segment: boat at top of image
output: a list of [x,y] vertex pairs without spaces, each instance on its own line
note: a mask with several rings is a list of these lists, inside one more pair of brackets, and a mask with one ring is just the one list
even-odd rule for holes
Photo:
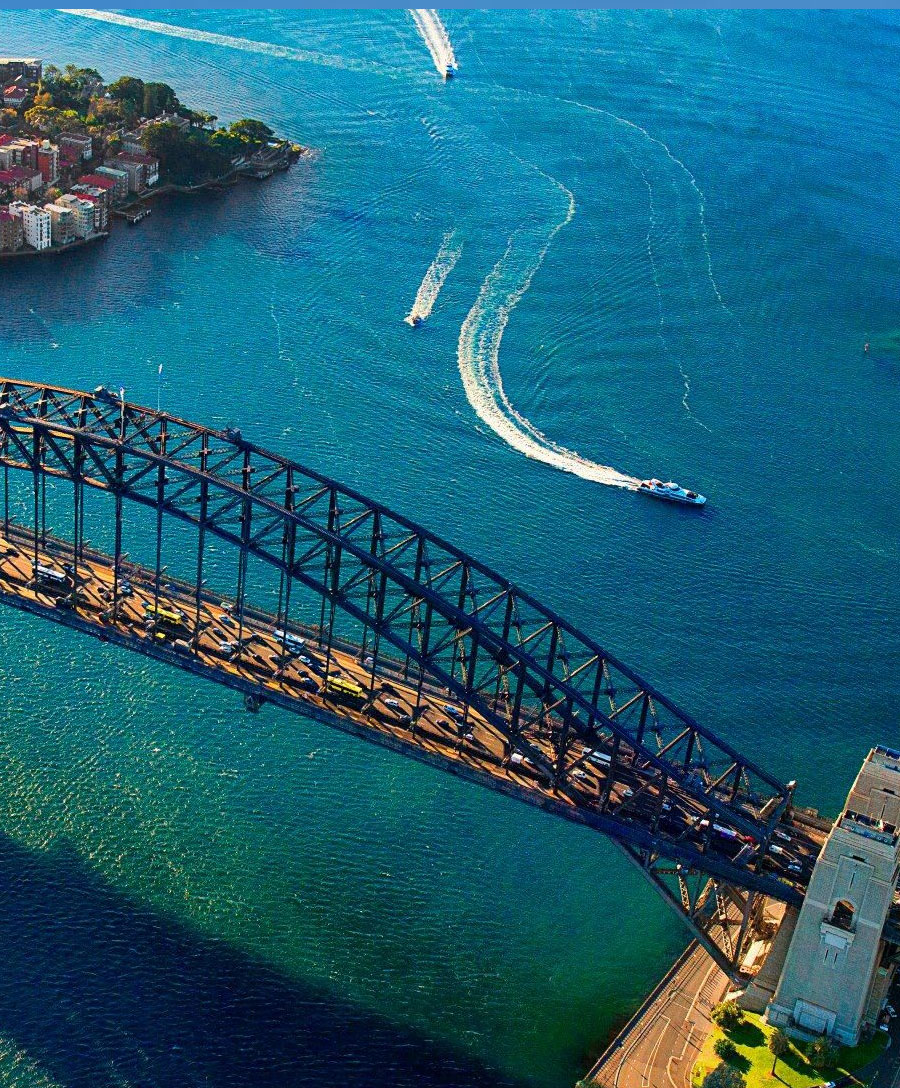
[[641,481],[638,490],[639,492],[664,501],[700,506],[704,505],[707,501],[705,496],[684,488],[673,482],[661,482],[658,478]]

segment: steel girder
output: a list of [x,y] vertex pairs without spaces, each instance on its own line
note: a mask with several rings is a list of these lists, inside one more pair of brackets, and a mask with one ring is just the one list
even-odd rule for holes
[[[791,789],[698,722],[572,625],[475,559],[399,515],[328,478],[247,442],[237,430],[217,431],[125,402],[103,390],[94,394],[0,378],[0,464],[34,475],[36,528],[38,477],[54,477],[74,482],[76,527],[81,487],[104,489],[116,497],[116,570],[121,546],[121,505],[123,498],[157,511],[157,557],[164,515],[197,527],[199,534],[197,588],[202,582],[203,539],[211,534],[236,548],[242,573],[250,555],[269,565],[288,586],[280,622],[290,623],[290,586],[295,583],[322,599],[321,627],[330,643],[336,612],[353,620],[362,631],[362,654],[371,656],[373,677],[385,648],[403,658],[405,674],[437,683],[494,724],[504,734],[510,750],[528,758],[564,795],[571,790],[571,774],[593,752],[604,751],[608,760],[607,789],[591,819],[577,816],[624,844],[656,885],[655,858],[668,858],[733,886],[759,891],[796,904],[803,897],[793,883],[760,869],[770,838],[791,803]],[[712,843],[713,824],[729,829],[753,844],[737,861],[723,856]],[[693,826],[707,820],[705,840],[690,842],[665,814],[673,808]],[[632,803],[613,800],[613,786],[624,780],[638,786]],[[641,796],[653,798],[654,813],[636,816]],[[244,606],[243,572],[237,590],[239,615]]]

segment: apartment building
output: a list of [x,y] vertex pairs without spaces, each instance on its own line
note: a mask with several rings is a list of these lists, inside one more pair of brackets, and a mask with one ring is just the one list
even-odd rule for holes
[[9,213],[20,218],[22,222],[25,244],[37,250],[43,250],[49,248],[52,243],[51,218],[47,211],[34,205],[19,201],[9,204]]
[[62,246],[71,243],[76,239],[75,218],[75,213],[70,207],[55,203],[48,203],[44,206],[51,219],[51,237],[53,245]]
[[15,216],[6,209],[0,208],[0,252],[13,252],[21,249],[24,243],[24,230],[21,217]]

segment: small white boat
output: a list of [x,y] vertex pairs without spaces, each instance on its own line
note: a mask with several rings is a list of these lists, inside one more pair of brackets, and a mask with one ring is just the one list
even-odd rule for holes
[[706,503],[706,498],[698,493],[683,488],[673,482],[662,482],[657,479],[649,479],[641,482],[638,489],[640,493],[665,501],[700,506]]
[[447,80],[455,77],[457,73],[457,66],[452,62],[447,62],[444,75],[445,80]]

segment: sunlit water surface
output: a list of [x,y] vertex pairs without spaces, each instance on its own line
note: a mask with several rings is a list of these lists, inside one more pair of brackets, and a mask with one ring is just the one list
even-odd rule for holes
[[[130,398],[243,433],[375,496],[473,551],[556,607],[776,774],[799,778],[801,800],[833,812],[870,743],[900,739],[892,704],[897,699],[898,413],[900,409],[897,16],[878,13],[447,12],[460,78],[446,85],[408,13],[145,12],[146,19],[188,30],[177,37],[52,11],[0,14],[5,50],[164,80],[224,121],[255,115],[318,153],[285,175],[220,196],[157,204],[150,220],[66,261],[0,266],[2,372],[84,388],[125,385]],[[569,1085],[667,965],[686,934],[613,847],[594,835],[271,708],[250,717],[232,694],[6,611],[0,614],[0,667],[7,709],[0,741],[0,1081],[13,1086]],[[711,497],[703,513],[657,505],[613,484],[649,474],[675,478]],[[457,256],[418,330],[402,323],[443,243]]]

